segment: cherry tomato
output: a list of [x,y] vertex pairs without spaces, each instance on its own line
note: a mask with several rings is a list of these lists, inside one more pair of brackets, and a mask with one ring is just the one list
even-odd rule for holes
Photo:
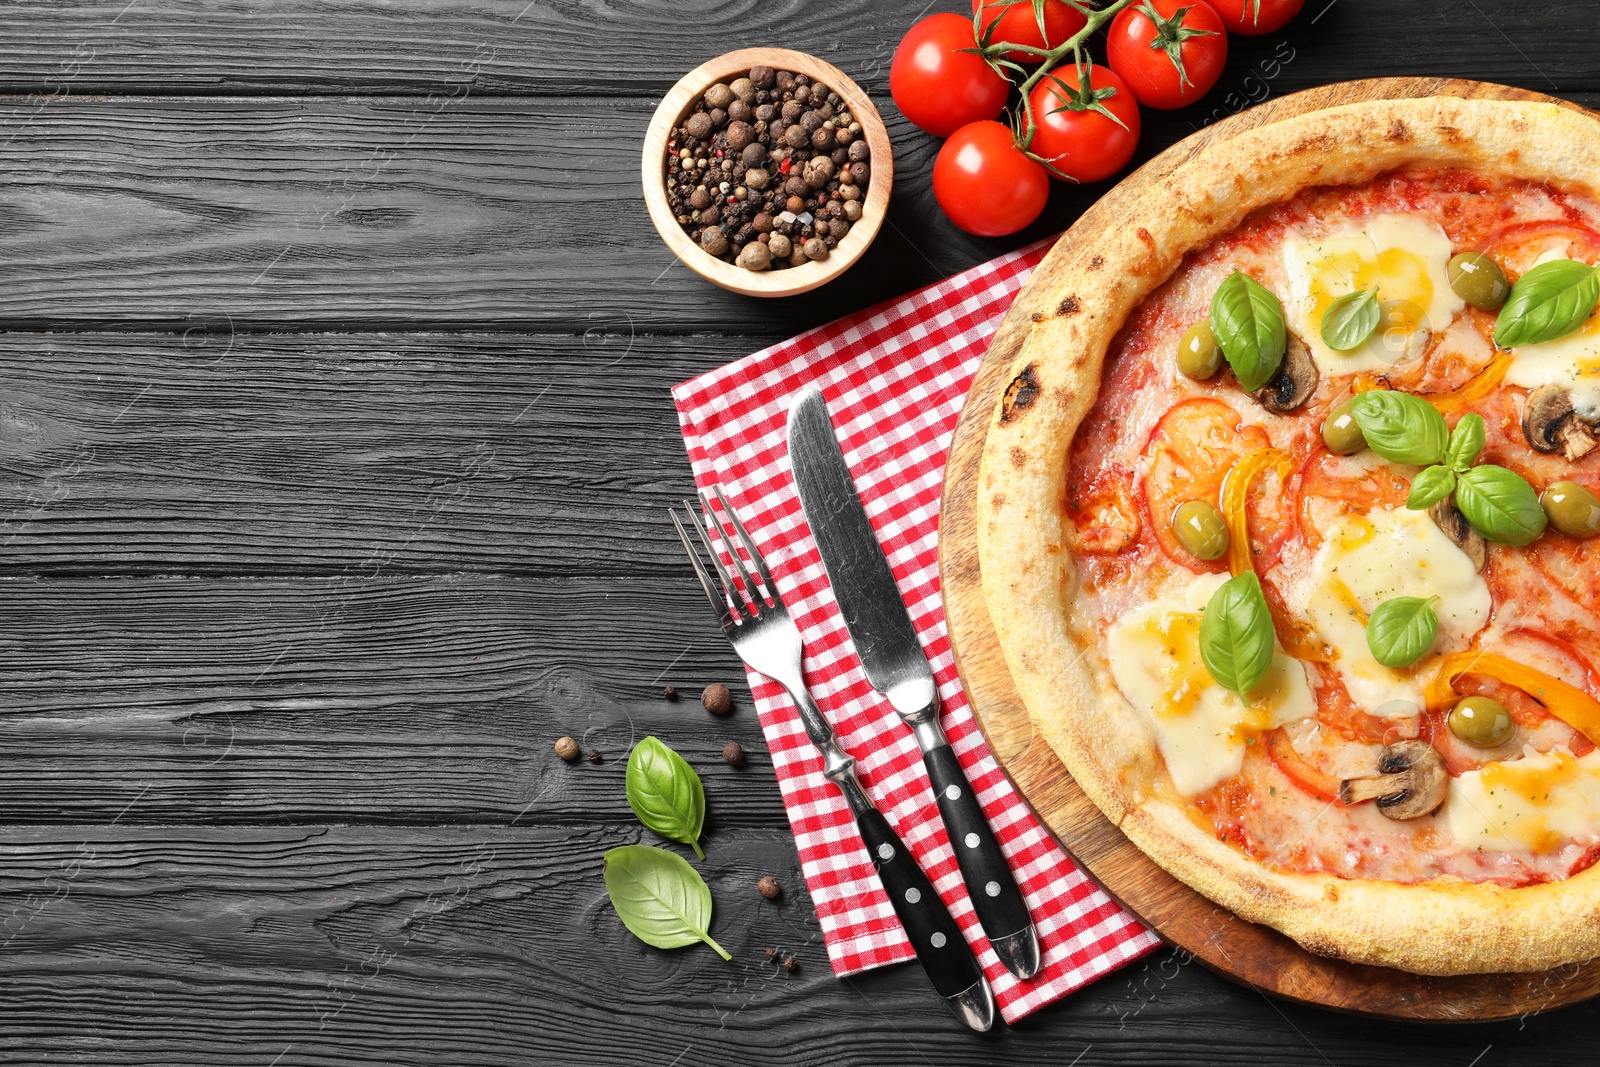
[[1214,10],[1202,0],[1145,0],[1120,11],[1113,19],[1107,42],[1109,66],[1128,83],[1139,103],[1158,109],[1178,108],[1199,99],[1215,84],[1225,64],[1228,48],[1225,28]]
[[892,60],[890,75],[891,96],[903,114],[918,127],[937,136],[946,137],[970,122],[996,118],[1005,104],[1010,84],[980,56],[963,50],[976,47],[972,20],[958,14],[946,12],[928,16],[912,26],[900,43]]
[[[980,34],[991,43],[1005,42],[1037,48],[1053,48],[1062,44],[1085,26],[1086,20],[1083,15],[1060,0],[1045,0],[1043,11],[1044,35],[1040,31],[1040,23],[1032,0],[972,0],[973,15],[980,16]],[[1019,50],[1006,53],[1006,57],[1020,63],[1038,63],[1040,57],[1028,52]]]
[[[1032,89],[1030,100],[1037,128],[1029,149],[1047,162],[1068,179],[1080,182],[1097,181],[1111,176],[1128,162],[1136,149],[1141,125],[1137,102],[1125,82],[1107,67],[1089,66],[1089,93],[1081,91],[1079,72],[1071,64],[1052,71]],[[1092,105],[1105,109],[1112,117],[1094,109]]]
[[1305,0],[1206,0],[1223,22],[1227,30],[1233,33],[1250,36],[1267,34],[1282,28],[1303,8]]
[[933,170],[933,186],[937,201],[948,217],[963,230],[986,238],[1012,234],[1035,220],[1043,210],[1049,194],[1049,176],[1043,165],[1029,158],[1015,146],[1012,131],[1000,122],[988,120],[969,123],[952,134],[937,156]]

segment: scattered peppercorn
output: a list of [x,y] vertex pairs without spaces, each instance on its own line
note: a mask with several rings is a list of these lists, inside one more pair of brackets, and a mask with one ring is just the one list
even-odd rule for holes
[[732,709],[732,698],[731,693],[727,686],[720,683],[714,683],[703,690],[702,697],[702,704],[708,712],[718,715],[727,715]]
[[562,760],[570,762],[578,758],[579,750],[576,742],[571,736],[563,736],[554,743],[554,751]]
[[744,750],[738,742],[730,742],[723,748],[722,757],[727,764],[734,767],[743,766],[746,761],[746,755]]
[[668,685],[663,688],[663,695],[664,699],[670,702],[677,702],[679,694],[677,690],[674,686]]
[[[805,76],[758,65],[745,76],[709,87],[669,138],[664,178],[671,212],[704,252],[752,271],[790,269],[827,256],[849,230],[837,215],[823,216],[826,206],[863,199],[861,188],[868,182],[870,152],[857,120],[837,93]],[[825,217],[832,220],[825,229],[817,224]],[[860,206],[848,221],[859,221]]]
[[783,970],[788,973],[793,974],[798,972],[799,966],[798,960],[793,956],[787,956],[783,959],[782,966]]
[[586,754],[585,759],[592,764],[599,764],[602,760],[602,755],[597,749],[590,749]]
[[763,877],[757,882],[757,887],[762,897],[770,901],[778,899],[781,894],[781,886],[774,876],[768,875]]
[[764,956],[767,961],[775,961],[780,954],[778,949],[774,947],[770,947],[764,950]]

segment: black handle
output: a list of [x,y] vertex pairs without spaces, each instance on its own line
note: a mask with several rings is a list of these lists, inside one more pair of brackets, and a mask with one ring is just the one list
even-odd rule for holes
[[883,815],[874,808],[856,812],[858,827],[879,877],[916,952],[938,994],[948,999],[969,989],[983,978],[982,971],[957,925],[910,852],[891,829]]
[[1031,917],[1008,863],[951,746],[944,744],[925,752],[924,759],[947,832],[976,913],[990,941],[1023,931],[1031,925]]

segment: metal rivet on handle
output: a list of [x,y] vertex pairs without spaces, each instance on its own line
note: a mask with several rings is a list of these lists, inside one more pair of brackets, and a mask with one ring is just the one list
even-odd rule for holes
[[1000,894],[1001,888],[1000,884],[996,881],[989,881],[985,887],[986,894],[990,897],[996,897]]
[[886,862],[893,858],[894,854],[894,847],[890,844],[886,842],[881,844],[878,849],[878,853],[881,859]]
[[955,800],[959,798],[961,794],[959,786],[952,784],[947,787],[945,793],[947,798],[951,800]]
[[915,887],[911,887],[906,890],[904,897],[907,903],[914,904],[918,903],[920,899],[920,893],[919,889]]
[[977,848],[980,842],[979,835],[974,832],[966,835],[964,842],[968,848]]
[[936,932],[931,935],[930,942],[934,948],[942,948],[946,942],[946,936],[941,932]]

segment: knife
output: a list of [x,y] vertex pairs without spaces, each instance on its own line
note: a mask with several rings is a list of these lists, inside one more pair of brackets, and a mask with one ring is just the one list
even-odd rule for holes
[[789,456],[804,513],[815,538],[837,602],[869,682],[911,728],[919,746],[952,847],[976,913],[992,946],[1007,969],[1019,978],[1031,978],[1040,968],[1040,952],[1035,927],[1016,881],[940,723],[940,706],[933,674],[845,463],[821,390],[813,388],[803,392],[790,411],[787,432]]

